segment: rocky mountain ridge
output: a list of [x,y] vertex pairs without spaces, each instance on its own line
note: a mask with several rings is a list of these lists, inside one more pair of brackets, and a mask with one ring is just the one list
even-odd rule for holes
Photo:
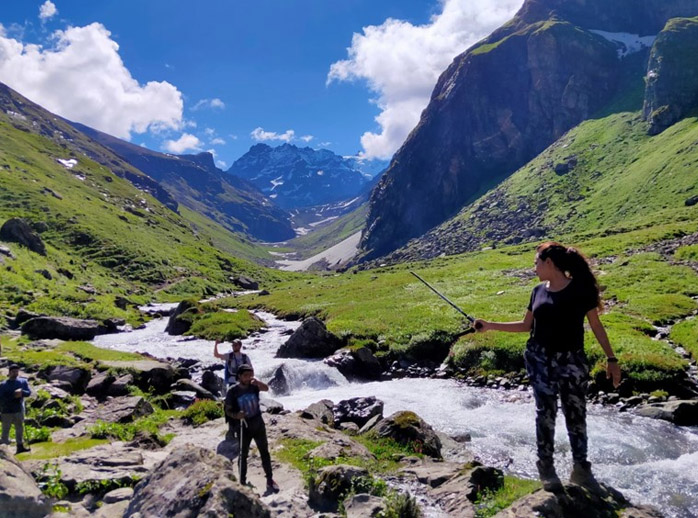
[[[394,157],[388,170],[372,194],[367,224],[361,243],[364,259],[380,257],[452,216],[466,204],[473,201],[537,155],[571,128],[604,109],[620,97],[631,96],[624,78],[630,73],[625,69],[632,66],[638,79],[645,75],[646,66],[638,67],[618,50],[622,45],[601,35],[598,31],[644,35],[656,35],[671,17],[698,14],[698,1],[683,0],[630,2],[626,0],[595,1],[528,0],[511,21],[455,59],[441,76],[419,123]],[[642,60],[646,63],[648,49],[641,50]]]

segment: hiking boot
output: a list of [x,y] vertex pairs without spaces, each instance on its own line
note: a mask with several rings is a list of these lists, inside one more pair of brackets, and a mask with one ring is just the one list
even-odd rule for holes
[[575,462],[570,476],[570,483],[589,488],[595,488],[599,486],[591,470],[591,464],[587,461],[583,462]]
[[28,446],[24,447],[26,446],[19,444],[21,445],[18,445],[16,450],[16,454],[18,454],[31,451],[31,450]]
[[555,470],[553,462],[545,462],[539,460],[536,464],[539,473],[539,477],[542,483],[544,490],[550,492],[557,492],[562,490],[562,484]]
[[268,479],[267,482],[267,491],[277,493],[275,492],[279,492],[280,489],[277,483],[272,479]]

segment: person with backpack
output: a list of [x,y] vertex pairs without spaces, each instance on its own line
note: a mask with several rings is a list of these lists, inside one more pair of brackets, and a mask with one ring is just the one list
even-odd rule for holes
[[584,323],[585,317],[606,357],[606,375],[616,388],[620,383],[620,368],[598,314],[602,306],[599,285],[586,258],[578,251],[555,242],[544,242],[536,248],[535,271],[542,283],[533,289],[527,311],[522,322],[492,322],[477,319],[474,326],[479,333],[491,330],[513,332],[530,332],[524,358],[536,405],[537,468],[545,491],[560,491],[562,484],[555,470],[553,458],[555,425],[558,395],[565,418],[573,459],[573,467],[569,482],[591,488],[596,485],[587,456],[586,396],[589,377],[589,366],[584,349]]
[[269,391],[268,385],[255,378],[253,369],[251,365],[243,364],[238,369],[237,374],[238,382],[228,390],[224,405],[225,413],[230,419],[231,426],[240,428],[239,472],[241,485],[247,484],[247,460],[251,443],[253,439],[259,451],[266,478],[268,492],[276,492],[280,490],[273,478],[272,468],[265,425],[262,415],[259,398],[260,391]]
[[0,440],[0,444],[10,444],[9,436],[11,426],[15,427],[16,447],[16,453],[29,452],[30,448],[24,445],[24,416],[25,412],[24,399],[32,394],[27,379],[19,376],[20,369],[19,365],[13,364],[8,367],[8,378],[0,384],[0,412],[2,431],[2,436]]
[[214,357],[224,360],[225,364],[224,375],[224,379],[226,388],[236,383],[236,374],[239,367],[244,364],[246,365],[253,366],[249,356],[241,352],[242,346],[241,340],[232,340],[232,352],[226,353],[219,353],[218,346],[220,341],[216,339],[214,347]]

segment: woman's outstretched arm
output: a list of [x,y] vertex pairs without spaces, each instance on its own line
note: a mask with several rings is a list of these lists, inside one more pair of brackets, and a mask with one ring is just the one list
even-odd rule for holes
[[492,330],[496,331],[513,332],[531,332],[533,321],[533,315],[531,311],[527,310],[524,319],[520,321],[510,322],[491,322],[479,319],[475,321],[474,326],[478,332],[484,332]]

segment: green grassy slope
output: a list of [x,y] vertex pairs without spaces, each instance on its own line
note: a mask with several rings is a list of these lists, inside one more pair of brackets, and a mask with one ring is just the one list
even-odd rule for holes
[[[103,166],[58,144],[51,139],[16,128],[11,117],[0,113],[0,222],[15,216],[46,224],[41,236],[47,245],[48,255],[42,257],[15,243],[2,243],[10,248],[16,259],[2,257],[0,268],[0,310],[13,311],[22,306],[47,313],[99,318],[121,316],[134,319],[136,315],[114,307],[115,296],[125,296],[136,302],[151,298],[155,291],[162,300],[214,292],[231,286],[230,275],[246,274],[269,285],[283,276],[219,250],[226,241],[230,252],[238,250],[223,230],[184,211],[184,218]],[[79,163],[69,170],[56,161],[75,157]],[[78,287],[91,284],[97,293],[87,293]],[[46,269],[53,279],[46,279],[35,271]],[[198,222],[195,232],[186,216]]]

